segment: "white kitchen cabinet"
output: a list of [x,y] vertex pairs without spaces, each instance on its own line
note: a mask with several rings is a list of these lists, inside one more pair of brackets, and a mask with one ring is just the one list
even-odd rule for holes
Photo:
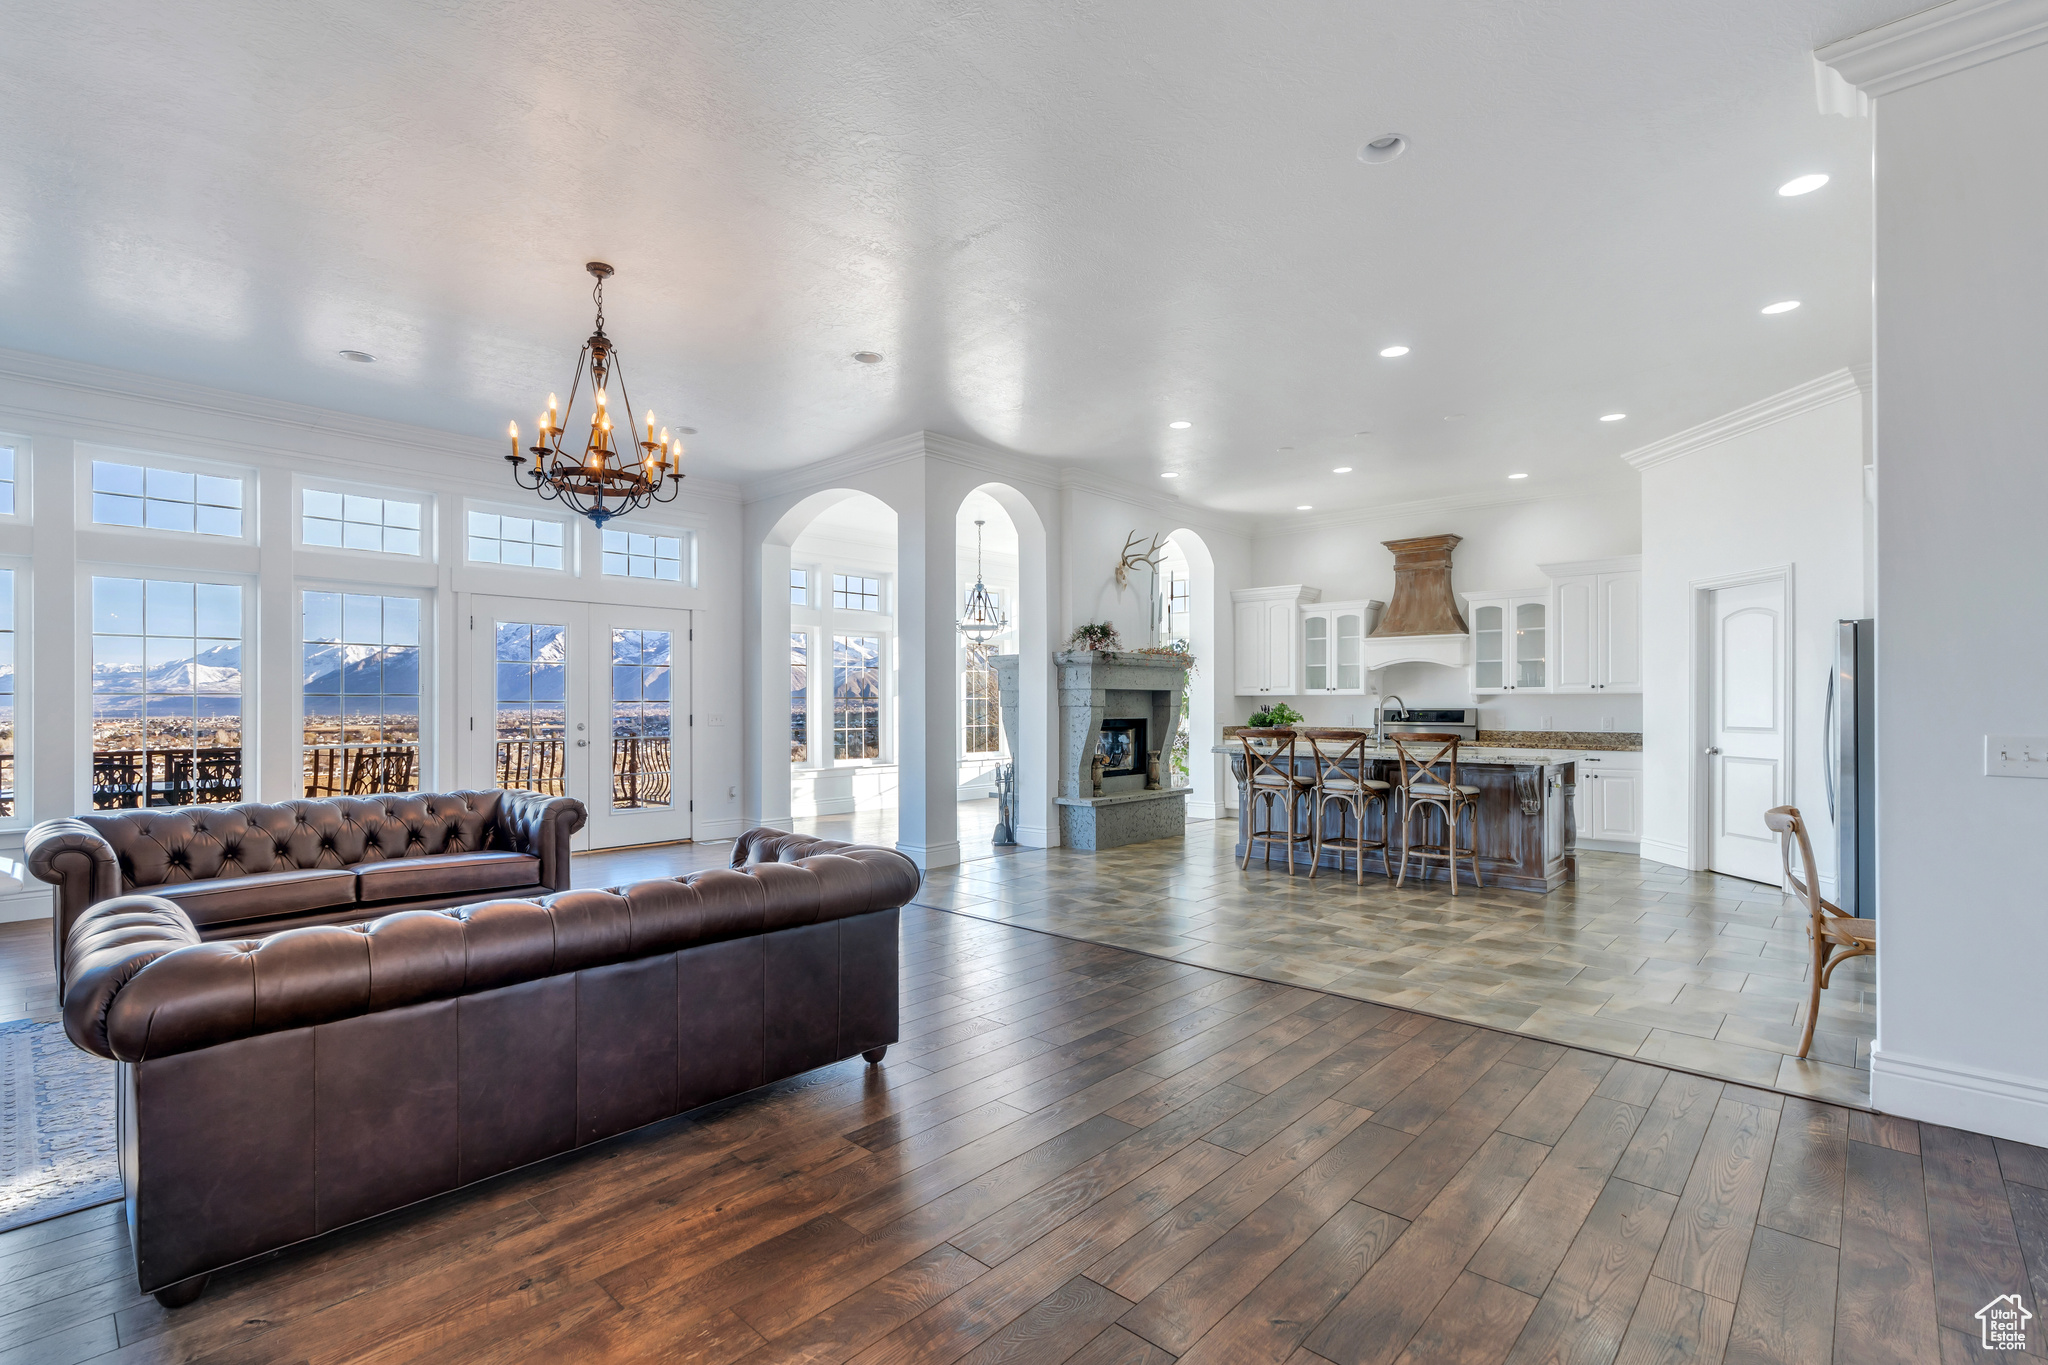
[[1301,607],[1302,694],[1362,695],[1367,687],[1363,640],[1375,628],[1383,603],[1376,601],[1333,602]]
[[1234,688],[1236,695],[1291,696],[1298,695],[1300,670],[1300,614],[1303,607],[1320,600],[1320,589],[1298,585],[1233,590],[1234,650]]
[[1578,837],[1599,843],[1639,844],[1642,837],[1644,784],[1640,753],[1598,752],[1577,754]]
[[1553,692],[1642,691],[1640,556],[1616,559],[1540,565],[1550,579],[1555,629],[1555,665],[1552,686]]
[[1545,691],[1550,689],[1552,639],[1550,594],[1540,591],[1465,593],[1473,647],[1472,690],[1476,693],[1497,693],[1511,691]]

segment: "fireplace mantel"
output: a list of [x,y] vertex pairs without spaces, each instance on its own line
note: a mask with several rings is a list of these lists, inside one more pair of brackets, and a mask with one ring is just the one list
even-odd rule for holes
[[1143,760],[1133,774],[1106,778],[1101,794],[1094,791],[1092,766],[1104,720],[1144,721],[1148,750],[1162,754],[1162,780],[1171,782],[1170,764],[1164,761],[1178,728],[1181,698],[1192,661],[1181,656],[1131,651],[1069,651],[1057,653],[1061,731],[1058,805],[1063,843],[1071,848],[1098,849],[1181,834],[1188,788],[1168,786],[1148,790]]

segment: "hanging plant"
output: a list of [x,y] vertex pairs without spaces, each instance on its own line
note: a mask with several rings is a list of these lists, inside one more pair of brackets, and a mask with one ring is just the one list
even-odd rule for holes
[[1099,623],[1089,623],[1076,628],[1066,641],[1068,648],[1092,651],[1113,651],[1122,649],[1120,634],[1112,624],[1106,621]]

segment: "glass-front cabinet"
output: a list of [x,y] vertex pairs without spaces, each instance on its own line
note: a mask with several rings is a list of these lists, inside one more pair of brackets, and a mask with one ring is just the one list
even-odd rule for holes
[[1363,640],[1371,628],[1370,604],[1365,602],[1319,603],[1302,608],[1303,693],[1308,694],[1364,694],[1367,674],[1363,662]]
[[1546,593],[1476,593],[1466,594],[1473,644],[1472,689],[1476,694],[1523,690],[1548,690],[1550,683],[1549,603]]

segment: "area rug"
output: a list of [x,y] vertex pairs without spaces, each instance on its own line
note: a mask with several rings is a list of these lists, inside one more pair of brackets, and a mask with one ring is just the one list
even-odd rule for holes
[[0,1021],[0,1232],[120,1198],[122,1193],[117,1162],[115,1110],[115,1064],[82,1051],[69,1041],[60,1022]]

